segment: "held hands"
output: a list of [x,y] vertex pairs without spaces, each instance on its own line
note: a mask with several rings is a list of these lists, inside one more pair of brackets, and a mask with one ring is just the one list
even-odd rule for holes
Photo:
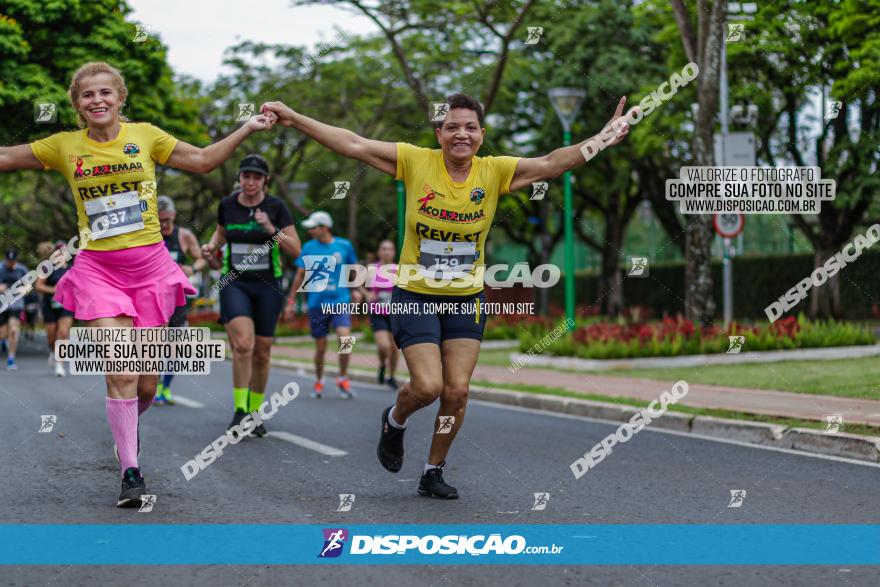
[[265,103],[260,108],[261,114],[270,118],[274,123],[278,123],[286,127],[291,126],[295,113],[291,108],[279,101],[274,101]]
[[243,125],[251,132],[270,130],[277,122],[285,126],[290,126],[294,115],[294,111],[279,101],[264,103],[261,107],[260,114],[252,117]]
[[270,130],[276,121],[273,118],[262,114],[251,117],[244,125],[248,130],[252,132]]

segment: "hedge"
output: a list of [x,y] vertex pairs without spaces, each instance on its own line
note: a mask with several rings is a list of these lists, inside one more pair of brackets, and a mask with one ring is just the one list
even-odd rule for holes
[[[740,319],[766,319],[764,308],[778,298],[813,271],[813,254],[738,257],[733,260],[734,316]],[[684,264],[680,261],[660,264],[650,264],[648,278],[628,278],[624,268],[624,299],[626,307],[649,306],[657,316],[683,313],[684,285]],[[880,298],[877,286],[880,280],[880,253],[866,252],[840,272],[841,302],[845,319],[863,319],[875,317]],[[595,304],[598,278],[594,274],[583,272],[575,276],[576,300],[578,304]],[[712,266],[716,315],[720,316],[722,309],[722,262],[716,261]],[[562,305],[564,295],[563,281],[550,291],[551,302]],[[809,311],[809,297],[791,310],[788,314]]]

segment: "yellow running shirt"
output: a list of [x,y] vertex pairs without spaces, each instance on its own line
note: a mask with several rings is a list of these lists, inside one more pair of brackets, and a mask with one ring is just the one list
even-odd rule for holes
[[440,149],[421,148],[405,143],[397,143],[397,179],[403,180],[406,188],[406,211],[405,236],[396,283],[402,289],[420,294],[461,296],[479,293],[483,289],[484,247],[500,195],[508,193],[519,157],[474,157],[468,178],[462,183],[454,182],[449,175]]
[[86,129],[59,133],[31,143],[33,153],[46,169],[54,169],[62,174],[70,186],[74,196],[80,234],[98,219],[105,216],[107,230],[95,235],[86,244],[86,250],[102,251],[117,250],[162,242],[157,213],[157,199],[155,163],[164,164],[171,155],[178,140],[149,123],[131,123],[121,122],[119,135],[113,141],[102,143],[88,138]]

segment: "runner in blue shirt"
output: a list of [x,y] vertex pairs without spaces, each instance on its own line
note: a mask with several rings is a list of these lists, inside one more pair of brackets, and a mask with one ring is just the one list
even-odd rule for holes
[[[316,341],[315,365],[316,375],[312,397],[321,398],[324,389],[323,376],[327,334],[332,326],[339,338],[349,336],[351,331],[351,320],[349,312],[339,312],[325,306],[335,304],[348,304],[351,300],[349,288],[339,286],[342,266],[346,264],[357,264],[357,258],[352,244],[346,239],[332,235],[333,220],[328,213],[316,210],[302,224],[313,238],[303,245],[301,256],[295,261],[298,268],[292,287],[286,315],[290,316],[294,312],[296,292],[301,289],[306,292],[311,335]],[[340,373],[336,384],[345,399],[354,398],[347,373],[350,355],[346,353],[339,353]]]

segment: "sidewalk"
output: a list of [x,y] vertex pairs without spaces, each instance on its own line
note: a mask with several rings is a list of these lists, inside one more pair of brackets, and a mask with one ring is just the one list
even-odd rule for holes
[[[827,415],[840,414],[845,422],[880,426],[880,401],[774,391],[749,389],[710,385],[694,384],[689,386],[689,394],[677,403],[697,408],[719,409],[799,419],[824,421]],[[647,403],[658,398],[661,392],[669,389],[674,381],[662,381],[579,374],[539,368],[523,368],[513,373],[504,367],[477,365],[472,381],[485,381],[497,384],[518,384],[561,388],[569,391],[643,400]],[[314,350],[309,348],[273,347],[273,357],[290,359],[312,364]],[[377,356],[353,352],[350,363],[352,367],[376,371]],[[336,367],[338,355],[328,349],[327,366]],[[398,367],[398,379],[403,380],[407,372],[402,355]]]

